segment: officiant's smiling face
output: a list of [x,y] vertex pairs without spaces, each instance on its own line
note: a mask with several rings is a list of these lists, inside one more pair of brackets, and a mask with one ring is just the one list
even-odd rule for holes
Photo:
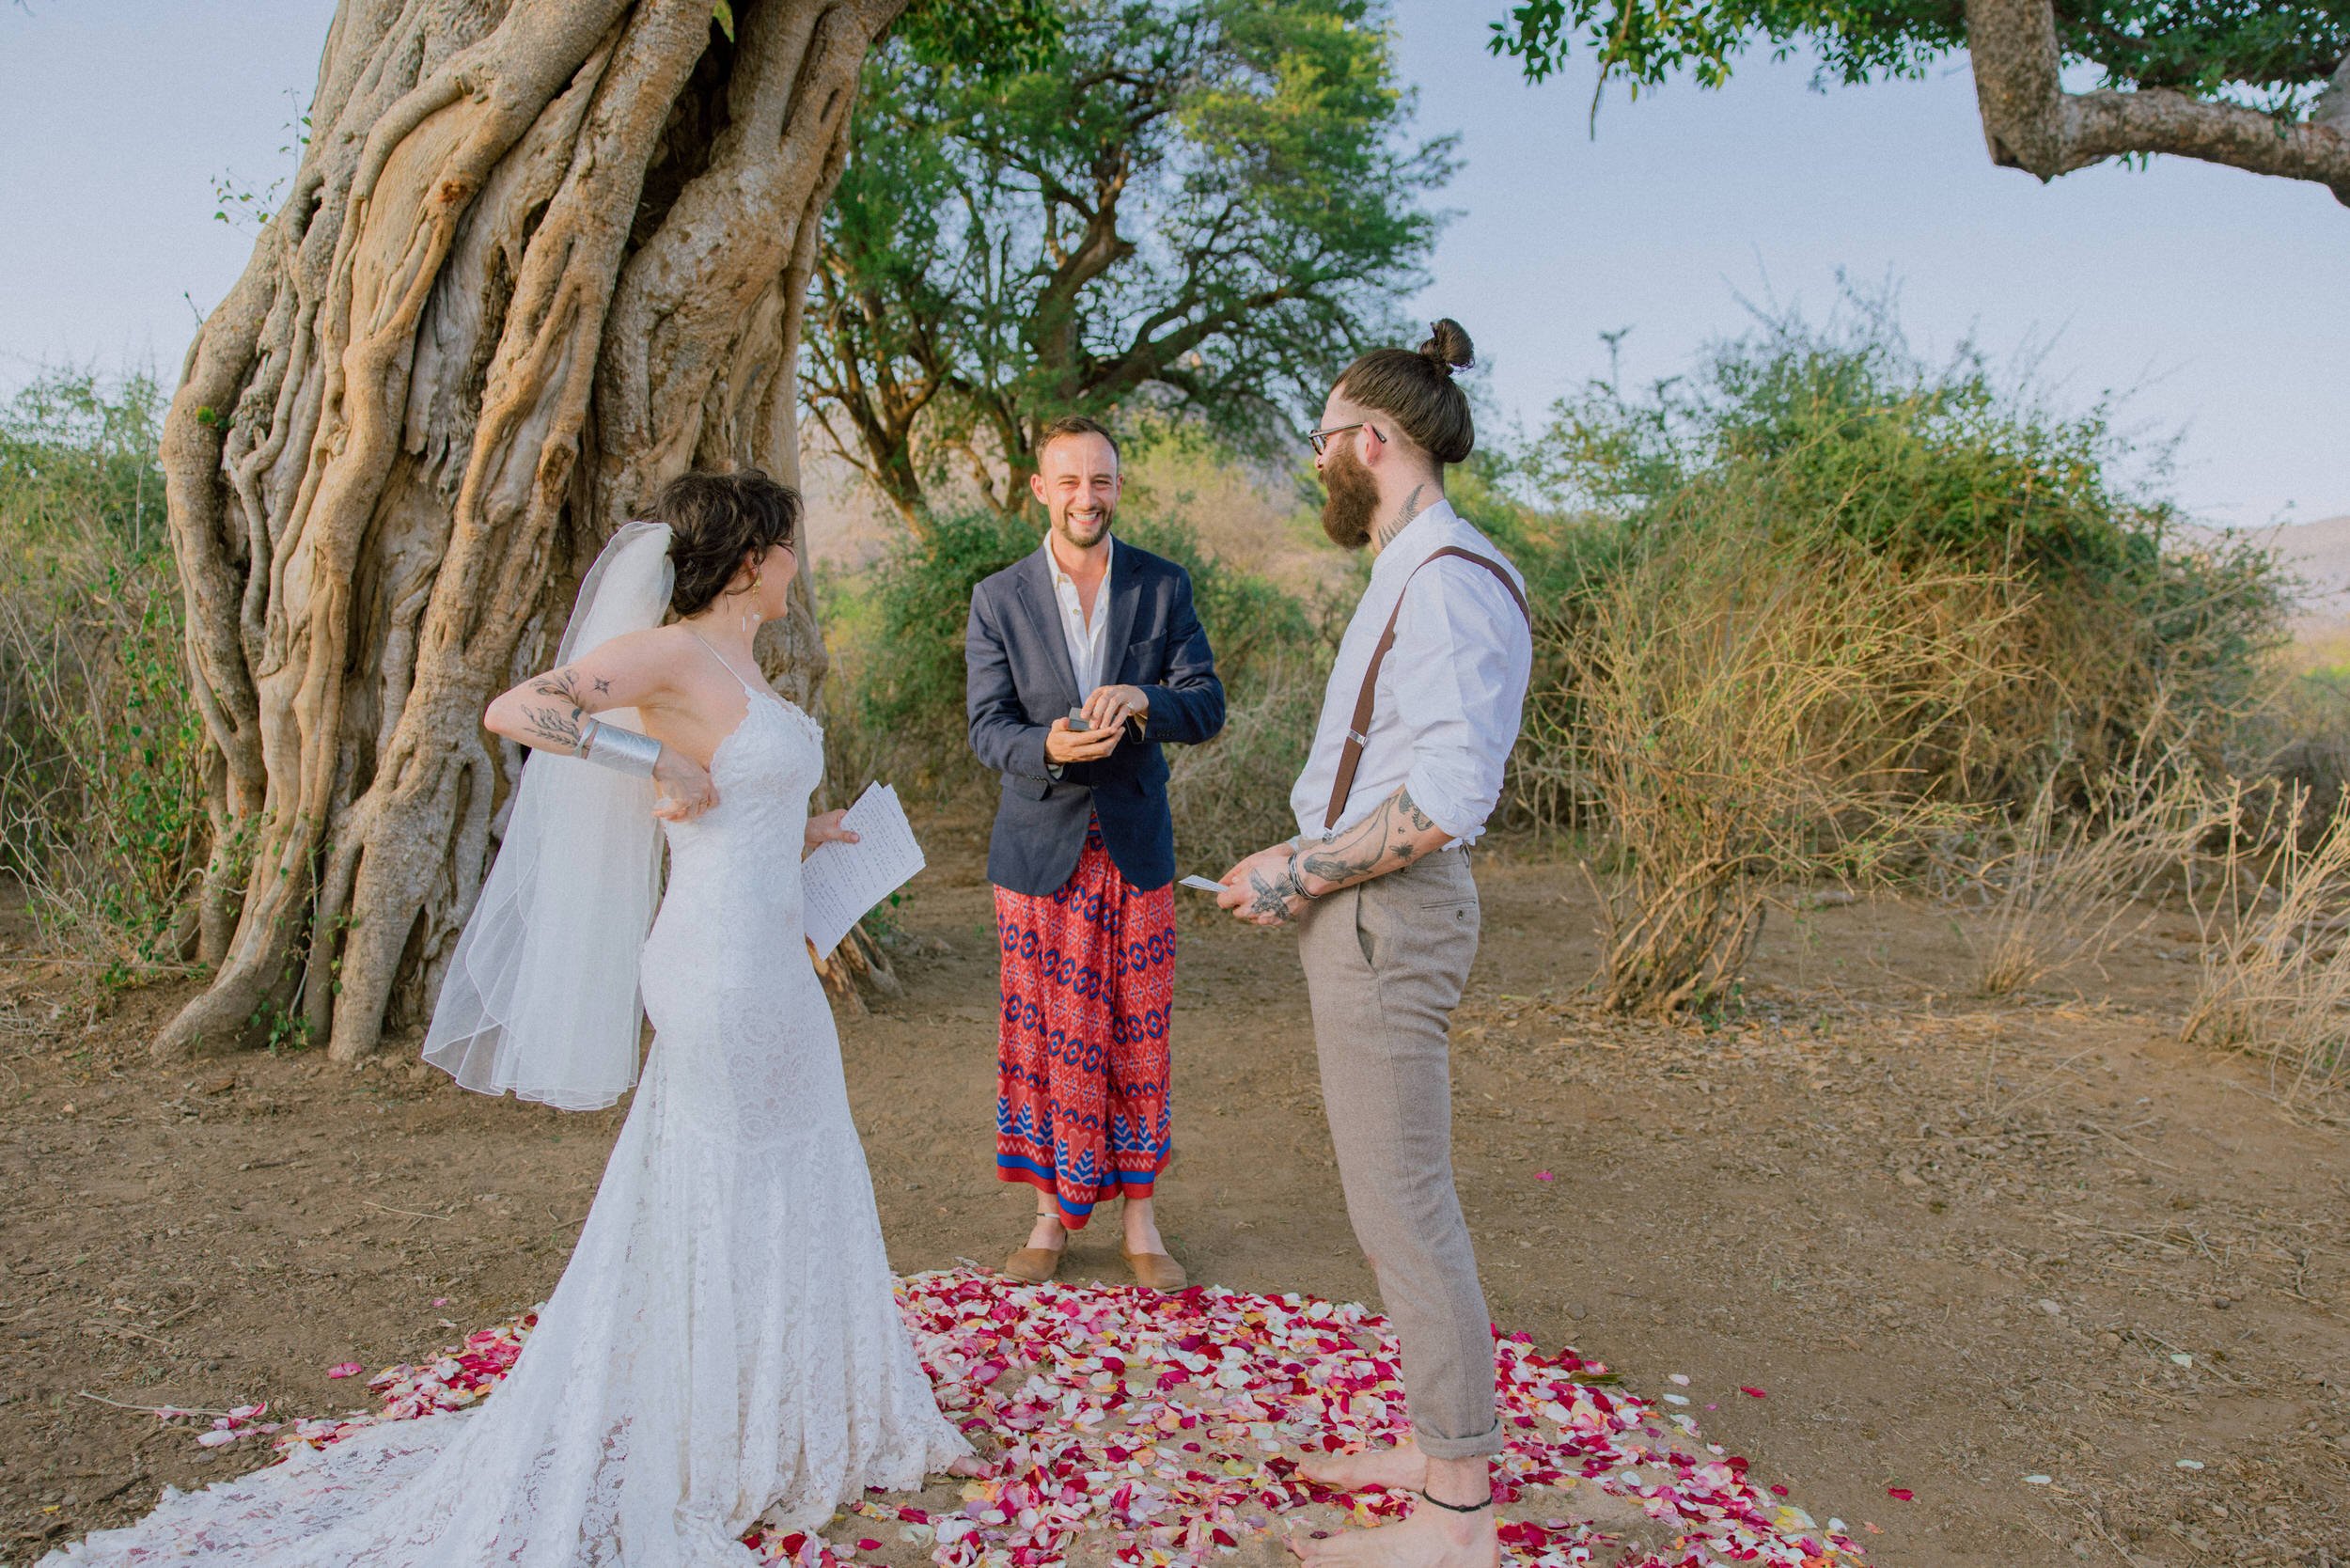
[[1048,510],[1052,532],[1068,546],[1082,552],[1102,544],[1111,531],[1122,484],[1117,453],[1107,437],[1088,431],[1059,435],[1048,442],[1039,455],[1039,472],[1031,478],[1033,492]]

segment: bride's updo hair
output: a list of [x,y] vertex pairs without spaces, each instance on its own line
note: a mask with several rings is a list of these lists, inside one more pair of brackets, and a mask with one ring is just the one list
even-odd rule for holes
[[653,518],[673,529],[669,554],[675,574],[670,608],[680,619],[695,615],[715,602],[743,569],[745,557],[783,543],[797,548],[802,502],[798,493],[754,468],[727,473],[689,472],[665,485],[653,509]]
[[1431,323],[1431,337],[1416,350],[1376,349],[1358,356],[1339,378],[1337,390],[1353,403],[1387,415],[1408,440],[1441,463],[1459,463],[1468,457],[1474,446],[1474,426],[1467,396],[1454,380],[1454,371],[1474,366],[1473,346],[1464,327],[1447,317]]

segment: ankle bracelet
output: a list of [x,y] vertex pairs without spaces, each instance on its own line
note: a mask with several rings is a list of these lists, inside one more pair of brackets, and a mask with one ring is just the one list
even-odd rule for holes
[[1422,1487],[1418,1493],[1426,1502],[1453,1513],[1465,1514],[1480,1512],[1492,1506],[1495,1498],[1490,1491],[1487,1498],[1474,1504],[1457,1505],[1435,1498],[1430,1491]]

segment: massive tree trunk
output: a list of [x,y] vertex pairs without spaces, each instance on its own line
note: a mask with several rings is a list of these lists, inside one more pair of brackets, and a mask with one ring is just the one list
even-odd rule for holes
[[[386,1026],[420,1022],[485,871],[516,760],[479,727],[485,699],[550,655],[579,574],[612,530],[687,467],[757,464],[789,480],[796,475],[795,353],[821,212],[839,173],[860,63],[904,0],[733,0],[731,39],[713,24],[713,0],[344,0],[328,34],[303,166],[236,288],[204,323],[165,424],[168,506],[185,587],[193,684],[217,756],[198,945],[216,977],[157,1042],[166,1055],[304,1028],[346,1060],[372,1050]],[[784,691],[807,701],[825,668],[812,604],[804,597],[761,651]]]

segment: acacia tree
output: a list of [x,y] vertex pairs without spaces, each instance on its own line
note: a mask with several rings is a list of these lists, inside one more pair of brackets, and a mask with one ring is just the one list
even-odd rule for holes
[[1410,140],[1411,97],[1395,80],[1387,34],[1366,0],[1075,0],[1056,46],[1029,70],[981,77],[910,38],[890,41],[870,61],[847,171],[823,226],[807,330],[807,398],[831,441],[920,531],[928,484],[954,463],[998,509],[1019,507],[1037,429],[1059,413],[1104,413],[1136,400],[1198,416],[1226,436],[1261,437],[1286,403],[1301,407],[1418,286],[1438,220],[1417,201],[1450,175],[1450,140]]
[[[2350,5],[2335,0],[1902,0],[1856,7],[1831,0],[1739,0],[1692,7],[1663,0],[1526,0],[1491,26],[1491,50],[1518,58],[1530,80],[1543,80],[1579,45],[1601,62],[1601,84],[1622,78],[1637,91],[1685,68],[1704,86],[1727,81],[1737,53],[1760,40],[1782,51],[1800,39],[1819,49],[1825,74],[1848,83],[1921,74],[1932,63],[1963,49],[1969,55],[1986,142],[1995,165],[2024,169],[2044,180],[2110,159],[2170,154],[2323,184],[2350,205]],[[2065,88],[2066,67],[2093,68],[2101,82],[2088,92]]]
[[[214,978],[160,1036],[161,1054],[306,1027],[346,1060],[372,1049],[387,1018],[420,1018],[481,880],[515,764],[479,729],[482,702],[549,653],[580,572],[612,530],[689,464],[757,464],[788,478],[796,473],[795,353],[822,207],[841,170],[860,65],[906,0],[342,0],[326,39],[302,164],[240,280],[197,335],[163,432],[168,513],[185,593],[191,680],[214,755],[197,949]],[[805,700],[825,668],[811,605],[804,597],[761,651],[784,689]],[[1026,0],[958,4],[921,10],[946,48],[995,24],[1018,41]]]

